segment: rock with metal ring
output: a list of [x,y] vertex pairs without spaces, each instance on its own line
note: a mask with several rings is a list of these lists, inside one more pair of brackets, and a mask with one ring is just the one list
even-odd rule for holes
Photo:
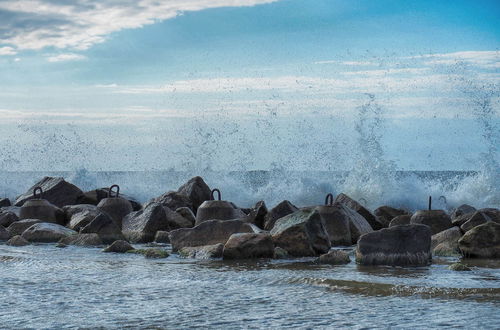
[[[120,229],[122,228],[122,219],[127,215],[133,211],[132,204],[127,200],[123,198],[119,197],[119,193],[120,189],[118,185],[114,185],[109,188],[108,197],[101,200],[97,206],[98,209],[108,214]],[[113,189],[116,188],[116,192],[113,197]]]
[[38,219],[44,222],[61,224],[63,225],[65,221],[64,218],[64,214],[61,209],[47,201],[48,200],[43,199],[43,189],[39,186],[34,188],[33,194],[33,198],[28,200],[24,203],[20,209],[19,220],[28,219]]
[[351,245],[351,237],[350,224],[348,218],[343,215],[342,207],[338,204],[333,203],[334,199],[332,194],[328,193],[325,199],[325,205],[317,206],[316,209],[320,216],[323,221],[324,225],[332,246],[342,246]]
[[[246,216],[240,209],[235,208],[233,204],[228,201],[221,200],[221,194],[219,189],[213,189],[211,193],[211,200],[205,201],[201,204],[197,211],[196,217],[196,221],[195,225],[199,225],[199,224],[209,220],[229,220],[242,218]],[[214,194],[216,191],[218,194],[218,200],[214,200]]]

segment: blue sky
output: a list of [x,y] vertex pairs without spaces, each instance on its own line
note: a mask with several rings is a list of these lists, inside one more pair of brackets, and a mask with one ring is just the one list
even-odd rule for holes
[[[4,146],[2,168],[30,169],[35,159],[44,168],[71,169],[82,166],[95,169],[230,168],[252,169],[279,166],[295,169],[349,168],[355,165],[353,150],[360,154],[358,123],[373,123],[383,146],[384,157],[404,169],[459,169],[476,168],[481,153],[490,153],[497,160],[498,135],[485,136],[485,121],[498,125],[500,22],[500,3],[496,1],[331,1],[264,0],[114,1],[20,0],[0,2],[0,141]],[[371,96],[382,111],[376,115]],[[486,102],[490,104],[488,110],[480,107]],[[363,105],[371,110],[362,115]]]

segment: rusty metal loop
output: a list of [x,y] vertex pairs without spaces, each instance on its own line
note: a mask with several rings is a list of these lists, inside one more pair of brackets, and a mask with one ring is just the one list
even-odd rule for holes
[[333,205],[333,199],[334,201],[333,194],[329,193],[326,196],[325,201],[325,205],[331,205],[329,206]]
[[[43,190],[42,187],[38,186],[34,188],[33,193],[33,198],[36,199],[42,199],[43,194]],[[39,192],[38,196],[37,193],[37,192]]]
[[215,192],[219,193],[218,194],[218,199],[220,202],[221,198],[221,193],[219,189],[216,188],[212,190],[211,193],[211,200],[215,200],[214,195]]
[[109,198],[113,197],[112,194],[114,188],[116,188],[116,193],[114,197],[115,197],[115,198],[119,197],[120,188],[117,184],[113,185],[109,188],[108,193],[108,198]]
[[432,208],[432,196],[429,196],[428,203],[428,210],[430,211]]

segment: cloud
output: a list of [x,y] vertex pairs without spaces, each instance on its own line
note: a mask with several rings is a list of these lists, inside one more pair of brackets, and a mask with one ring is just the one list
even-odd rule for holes
[[17,53],[14,48],[6,46],[7,47],[0,47],[0,56],[3,55],[16,55]]
[[64,53],[66,54],[62,54],[51,56],[50,56],[46,59],[50,62],[56,62],[73,61],[77,61],[86,59],[86,56],[80,55],[81,54],[69,53]]
[[3,23],[0,27],[0,45],[6,44],[11,46],[0,48],[0,55],[13,55],[18,50],[38,50],[48,47],[63,49],[85,50],[97,43],[103,42],[109,34],[125,29],[139,28],[143,26],[175,17],[185,11],[197,11],[210,8],[249,6],[274,2],[278,0],[174,0],[167,1],[149,0],[102,1],[98,0],[59,1],[47,0],[9,0],[0,2],[0,19]]
[[432,65],[452,65],[458,62],[464,62],[476,66],[484,68],[492,69],[496,69],[500,68],[500,51],[463,51],[461,52],[448,53],[438,54],[432,54],[422,55],[411,57],[417,59],[425,59],[425,64]]

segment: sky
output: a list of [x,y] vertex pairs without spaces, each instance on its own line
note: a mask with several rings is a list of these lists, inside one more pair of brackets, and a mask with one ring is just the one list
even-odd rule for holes
[[402,169],[432,170],[453,169],[475,169],[488,157],[498,162],[500,38],[500,1],[490,1],[248,0],[95,1],[91,0],[0,0],[0,142],[2,146],[0,170],[58,169],[126,170],[177,169],[265,169],[274,168],[328,170],[353,168],[369,158]]

